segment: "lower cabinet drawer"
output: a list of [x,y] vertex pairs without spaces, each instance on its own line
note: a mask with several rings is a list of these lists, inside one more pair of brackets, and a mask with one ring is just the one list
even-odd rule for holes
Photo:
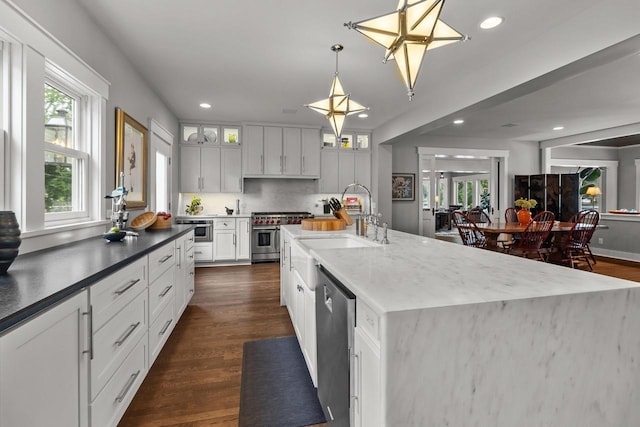
[[149,323],[152,324],[168,301],[172,299],[175,293],[175,273],[174,268],[171,268],[165,272],[149,286],[149,308],[150,318]]
[[149,350],[150,348],[149,366],[151,366],[154,362],[171,333],[175,325],[174,305],[172,299],[171,302],[165,306],[149,329]]
[[147,293],[145,289],[131,303],[124,308],[93,336],[93,358],[91,362],[91,398],[94,399],[119,367],[126,356],[148,330],[147,313]]
[[110,379],[102,391],[93,401],[91,405],[91,426],[109,427],[117,425],[144,379],[148,370],[147,356],[148,348],[148,339],[145,334],[133,349],[127,356],[120,367]]
[[194,258],[196,262],[203,261],[213,262],[213,245],[210,243],[206,245],[202,245],[196,244],[194,247]]

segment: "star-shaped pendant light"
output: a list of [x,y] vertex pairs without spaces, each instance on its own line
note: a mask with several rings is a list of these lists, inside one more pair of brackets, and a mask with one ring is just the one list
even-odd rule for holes
[[385,15],[354,23],[350,22],[344,24],[350,29],[354,29],[378,44],[386,48],[384,62],[390,59],[395,59],[402,78],[407,88],[410,100],[414,95],[415,83],[426,51],[432,49],[462,40],[470,38],[460,33],[441,20],[439,18],[445,0],[400,0],[396,11]]
[[332,127],[338,141],[340,140],[342,130],[346,116],[358,113],[369,109],[350,99],[350,94],[346,94],[339,79],[338,72],[338,53],[343,50],[343,46],[339,44],[331,46],[331,50],[336,53],[336,67],[335,76],[331,85],[329,98],[306,105],[305,106],[326,116]]

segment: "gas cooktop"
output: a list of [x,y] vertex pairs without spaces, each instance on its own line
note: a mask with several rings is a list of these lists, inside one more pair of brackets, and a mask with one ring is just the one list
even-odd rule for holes
[[266,225],[295,224],[301,224],[302,219],[314,217],[311,213],[307,212],[252,212],[253,226]]

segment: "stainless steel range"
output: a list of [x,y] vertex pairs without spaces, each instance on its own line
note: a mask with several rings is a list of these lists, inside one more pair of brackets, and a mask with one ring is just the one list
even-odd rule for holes
[[254,212],[252,215],[252,262],[260,262],[279,261],[280,256],[279,237],[281,224],[300,224],[303,219],[314,217],[310,212]]

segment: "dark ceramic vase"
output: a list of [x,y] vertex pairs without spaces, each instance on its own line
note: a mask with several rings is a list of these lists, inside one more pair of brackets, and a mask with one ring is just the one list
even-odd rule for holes
[[14,212],[10,211],[0,211],[0,274],[6,274],[9,267],[17,256],[21,242],[20,236],[21,232]]

